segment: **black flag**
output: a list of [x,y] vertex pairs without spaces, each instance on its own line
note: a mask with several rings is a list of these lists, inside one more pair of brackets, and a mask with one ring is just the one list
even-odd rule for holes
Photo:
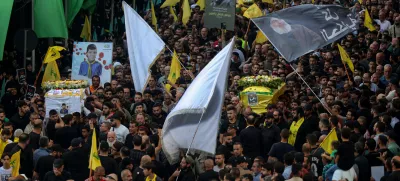
[[285,59],[290,62],[305,54],[325,46],[358,29],[358,22],[354,14],[348,9],[340,6],[332,5],[301,5],[281,10],[263,17],[257,18],[252,20],[256,25],[267,37],[272,44]]

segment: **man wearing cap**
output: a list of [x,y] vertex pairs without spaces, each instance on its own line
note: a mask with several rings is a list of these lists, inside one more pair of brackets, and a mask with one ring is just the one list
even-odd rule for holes
[[38,178],[39,180],[43,180],[45,176],[45,174],[53,169],[53,164],[54,160],[61,157],[63,150],[60,145],[56,144],[53,145],[53,146],[49,148],[49,155],[43,156],[39,158],[35,166],[34,171],[34,178]]
[[53,170],[46,173],[46,174],[44,177],[43,181],[66,181],[71,179],[72,178],[70,173],[66,171],[64,171],[64,164],[62,159],[55,159],[53,165]]
[[72,149],[68,152],[63,155],[65,170],[70,172],[72,176],[72,179],[77,180],[83,180],[88,177],[89,171],[88,167],[89,159],[88,154],[83,150],[82,145],[82,141],[84,141],[80,138],[76,138],[72,139],[70,144]]
[[126,136],[129,134],[129,130],[123,125],[121,123],[124,118],[124,116],[122,112],[118,111],[111,117],[112,121],[112,127],[114,127],[110,130],[115,132],[117,137],[117,141],[122,142],[120,143],[125,143]]

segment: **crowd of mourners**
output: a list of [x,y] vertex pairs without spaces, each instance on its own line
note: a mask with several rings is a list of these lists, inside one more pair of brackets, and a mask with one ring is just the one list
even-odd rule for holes
[[[351,9],[359,17],[360,28],[333,44],[300,57],[294,64],[295,71],[268,41],[261,44],[255,41],[258,29],[252,24],[247,33],[248,19],[242,16],[242,9],[251,4],[247,1],[236,8],[235,31],[225,31],[220,29],[204,27],[203,11],[191,1],[192,12],[189,22],[186,26],[175,20],[169,8],[159,8],[162,2],[156,3],[156,14],[158,21],[158,34],[170,49],[174,49],[183,65],[180,76],[174,84],[168,80],[172,56],[170,50],[160,55],[151,69],[151,76],[144,92],[135,92],[125,38],[123,13],[120,2],[116,1],[114,30],[103,33],[99,30],[106,25],[98,20],[104,10],[98,7],[93,16],[93,28],[97,33],[99,42],[114,41],[112,80],[101,86],[99,76],[93,76],[91,85],[85,91],[86,97],[82,111],[63,115],[51,109],[46,117],[45,92],[38,81],[35,95],[30,100],[25,97],[26,85],[34,85],[37,78],[41,79],[43,72],[34,71],[29,60],[26,67],[26,80],[21,85],[17,80],[15,69],[24,68],[21,54],[12,50],[6,50],[0,71],[1,98],[0,111],[0,127],[1,131],[0,150],[1,159],[0,181],[18,180],[62,181],[67,180],[86,181],[168,181],[258,181],[305,180],[362,181],[377,180],[400,181],[400,90],[399,86],[400,70],[400,5],[398,0],[363,0],[362,4],[355,0],[276,1],[272,5],[255,0],[261,9],[268,14],[281,9],[308,3],[321,4],[337,4]],[[169,112],[173,109],[195,77],[234,35],[236,39],[232,55],[227,90],[224,96],[224,102],[219,127],[218,139],[206,141],[218,142],[215,157],[202,157],[198,155],[182,155],[180,163],[170,164],[167,160],[162,148],[162,127]],[[255,114],[250,107],[244,106],[238,94],[244,89],[237,83],[241,77],[267,75],[281,78],[286,84],[286,90],[274,104],[269,104],[262,115]],[[80,41],[79,35],[84,21],[84,11],[76,17],[70,36],[68,50],[62,53],[63,57],[57,61],[63,80],[71,78],[72,40]],[[98,153],[102,165],[89,172],[89,155],[92,143],[92,132],[96,130]],[[336,44],[341,44],[348,53],[354,65],[354,72],[344,67]],[[331,141],[330,146],[333,151],[329,154],[319,145],[333,128],[336,132],[339,141]],[[19,177],[11,177],[11,156],[21,150]],[[136,0],[136,9],[150,25],[151,16],[146,7],[147,1]],[[370,31],[363,26],[365,8],[369,12],[377,31]],[[42,44],[36,51],[40,57],[45,54],[47,47]],[[165,91],[165,84],[171,84],[171,91]],[[176,8],[179,20],[182,14],[180,8]],[[384,177],[374,179],[375,172]]]

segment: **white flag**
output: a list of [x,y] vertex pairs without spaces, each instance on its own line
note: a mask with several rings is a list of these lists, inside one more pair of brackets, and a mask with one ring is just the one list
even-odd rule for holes
[[153,30],[146,21],[142,19],[140,15],[125,2],[121,2],[123,3],[125,22],[126,32],[126,36],[131,69],[134,82],[135,90],[138,92],[143,92],[145,88],[148,79],[150,75],[150,69],[153,63],[157,58],[164,48],[165,44],[162,40]]
[[[215,155],[216,142],[224,95],[226,89],[230,63],[230,59],[234,43],[234,38],[227,46],[212,59],[193,81],[175,107],[169,114],[167,117],[162,130],[162,146],[168,160],[171,164],[179,161],[180,149],[186,149],[190,147],[190,153],[203,153],[211,155]],[[193,139],[194,134],[196,134],[194,140]]]

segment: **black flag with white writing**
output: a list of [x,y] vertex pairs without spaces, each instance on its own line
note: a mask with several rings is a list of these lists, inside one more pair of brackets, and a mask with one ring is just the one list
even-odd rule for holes
[[332,5],[301,5],[281,10],[263,17],[257,18],[252,20],[256,25],[266,36],[272,44],[285,59],[290,62],[305,54],[325,46],[358,29],[358,22],[354,14],[348,9],[340,6]]

